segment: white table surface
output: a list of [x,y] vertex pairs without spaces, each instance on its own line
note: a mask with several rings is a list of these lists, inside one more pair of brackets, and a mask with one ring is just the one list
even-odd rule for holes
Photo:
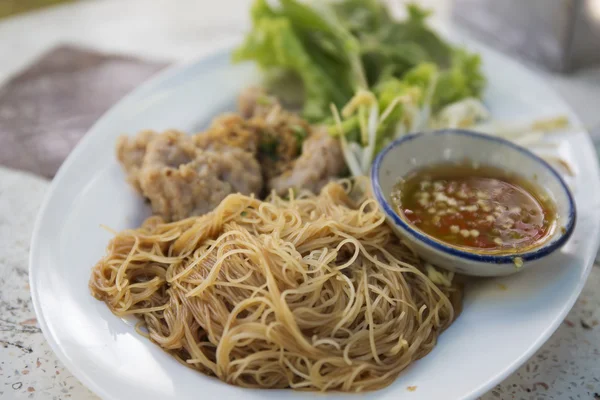
[[[88,0],[33,12],[0,22],[0,84],[54,46],[65,43],[78,44],[86,47],[166,61],[183,62],[208,52],[218,42],[230,41],[241,35],[249,26],[247,7],[250,0]],[[94,395],[79,383],[61,364],[52,353],[39,329],[31,306],[27,281],[29,242],[34,219],[48,185],[47,180],[0,167],[0,399],[97,399]],[[600,268],[595,267],[581,297],[565,321],[550,340],[528,363],[482,398],[486,400],[495,399],[600,399]],[[541,72],[572,106],[583,122],[590,127],[600,125],[600,68],[579,72],[571,76],[555,76]],[[421,2],[436,9],[435,21],[442,26],[448,26],[449,2],[442,0],[428,0]]]

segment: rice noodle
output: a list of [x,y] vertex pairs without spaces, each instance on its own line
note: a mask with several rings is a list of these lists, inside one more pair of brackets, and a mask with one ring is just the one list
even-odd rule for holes
[[407,365],[431,352],[441,332],[454,320],[461,301],[461,291],[456,283],[447,282],[438,286],[429,279],[424,263],[399,240],[387,225],[374,200],[362,194],[357,200],[350,181],[327,184],[319,196],[304,192],[295,197],[291,191],[288,199],[272,196],[265,201],[238,194],[228,195],[212,213],[171,223],[164,223],[157,217],[150,218],[139,228],[118,233],[110,243],[105,257],[93,268],[90,285],[93,295],[106,303],[117,317],[133,314],[140,318],[149,338],[188,366],[232,384],[247,387],[355,391],[373,390],[389,385]]

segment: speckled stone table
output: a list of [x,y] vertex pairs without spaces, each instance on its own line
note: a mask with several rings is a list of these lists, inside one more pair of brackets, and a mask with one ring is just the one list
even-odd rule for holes
[[[0,167],[0,399],[74,399],[88,400],[97,398],[65,369],[52,352],[39,329],[31,303],[28,282],[28,264],[29,242],[35,216],[49,184],[46,180],[24,173]],[[486,400],[499,399],[600,399],[600,267],[594,267],[583,293],[566,319],[549,341],[520,369],[482,398]]]
[[29,398],[58,400],[63,399],[95,399],[96,397],[65,369],[55,356],[43,336],[38,326],[30,298],[28,280],[28,258],[30,238],[36,214],[49,184],[47,180],[0,167],[0,399],[25,399]]

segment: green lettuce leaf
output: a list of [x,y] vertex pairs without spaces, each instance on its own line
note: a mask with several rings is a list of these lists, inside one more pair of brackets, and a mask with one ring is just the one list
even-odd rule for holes
[[381,114],[387,114],[385,119],[381,121],[378,127],[376,150],[378,151],[390,141],[396,138],[399,129],[402,131],[407,131],[417,123],[420,116],[420,111],[425,105],[430,84],[436,79],[437,69],[434,64],[426,64],[424,63],[412,69],[406,74],[404,79],[390,78],[375,87],[374,92],[378,100],[379,109]]
[[[448,104],[469,97],[480,97],[485,84],[479,56],[454,47],[440,38],[427,24],[429,12],[413,4],[407,5],[408,17],[402,21],[395,21],[385,6],[377,0],[316,1],[307,3],[296,0],[278,0],[273,7],[265,0],[255,0],[252,9],[253,27],[242,46],[236,50],[233,56],[234,61],[254,61],[264,70],[267,84],[273,92],[284,98],[296,99],[301,96],[303,116],[312,122],[330,123],[330,105],[334,104],[340,110],[360,90],[372,90],[377,97],[381,113],[394,99],[406,92],[420,91],[418,106],[422,107],[421,114],[427,116]],[[386,138],[393,134],[393,127],[407,118],[402,104],[397,106],[384,122],[380,137]],[[357,123],[351,118],[343,122],[349,138],[357,138]],[[286,92],[294,91],[293,96],[281,96]],[[300,82],[300,89],[292,82]],[[435,78],[435,87],[430,84]]]
[[391,22],[389,13],[385,6],[378,0],[347,0],[339,2],[332,2],[332,8],[343,25],[355,36],[359,38],[364,35],[368,35],[379,30],[382,26]]
[[455,49],[452,55],[451,64],[450,68],[441,72],[433,98],[432,103],[433,110],[437,110],[451,103],[470,97],[480,98],[486,83],[486,81],[481,70],[481,59],[479,55],[470,53],[462,49]]
[[[369,84],[373,85],[392,76],[400,78],[410,69],[425,62],[430,62],[446,68],[450,63],[452,48],[427,26],[426,22],[430,12],[412,4],[407,6],[408,18],[403,21],[393,21],[384,7],[380,6],[387,18],[379,17],[380,11],[372,11],[369,18],[365,17],[366,9],[374,9],[364,6],[357,9],[365,11],[357,15],[363,15],[363,20],[376,21],[366,25],[374,27],[374,31],[359,33],[362,52],[362,58]],[[368,4],[370,0],[348,0],[342,3],[349,5],[348,1]]]
[[253,16],[256,16],[254,29],[247,37],[243,45],[233,53],[233,61],[254,60],[263,70],[275,67],[288,69],[295,72],[303,82],[304,98],[303,110],[307,118],[314,119],[322,118],[331,100],[331,96],[327,93],[328,77],[312,60],[286,18],[277,16],[272,12],[265,12],[269,9],[264,0],[259,0],[253,10]]
[[355,90],[365,85],[360,61],[358,41],[337,22],[335,15],[323,16],[308,6],[294,0],[280,0],[280,9],[272,9],[265,0],[256,0],[252,9],[253,29],[248,35],[243,45],[234,52],[233,60],[237,62],[250,60],[254,61],[264,70],[285,70],[292,73],[302,81],[304,97],[303,116],[310,121],[321,121],[329,115],[329,105],[333,103],[341,107],[351,97]]

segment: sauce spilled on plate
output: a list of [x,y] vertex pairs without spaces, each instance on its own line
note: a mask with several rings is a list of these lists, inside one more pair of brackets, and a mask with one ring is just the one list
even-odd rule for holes
[[496,168],[465,163],[461,164],[449,163],[419,170],[400,181],[394,189],[391,196],[397,213],[423,232],[450,245],[487,251],[510,252],[520,251],[538,245],[554,231],[556,223],[555,206],[543,192],[526,180]]

